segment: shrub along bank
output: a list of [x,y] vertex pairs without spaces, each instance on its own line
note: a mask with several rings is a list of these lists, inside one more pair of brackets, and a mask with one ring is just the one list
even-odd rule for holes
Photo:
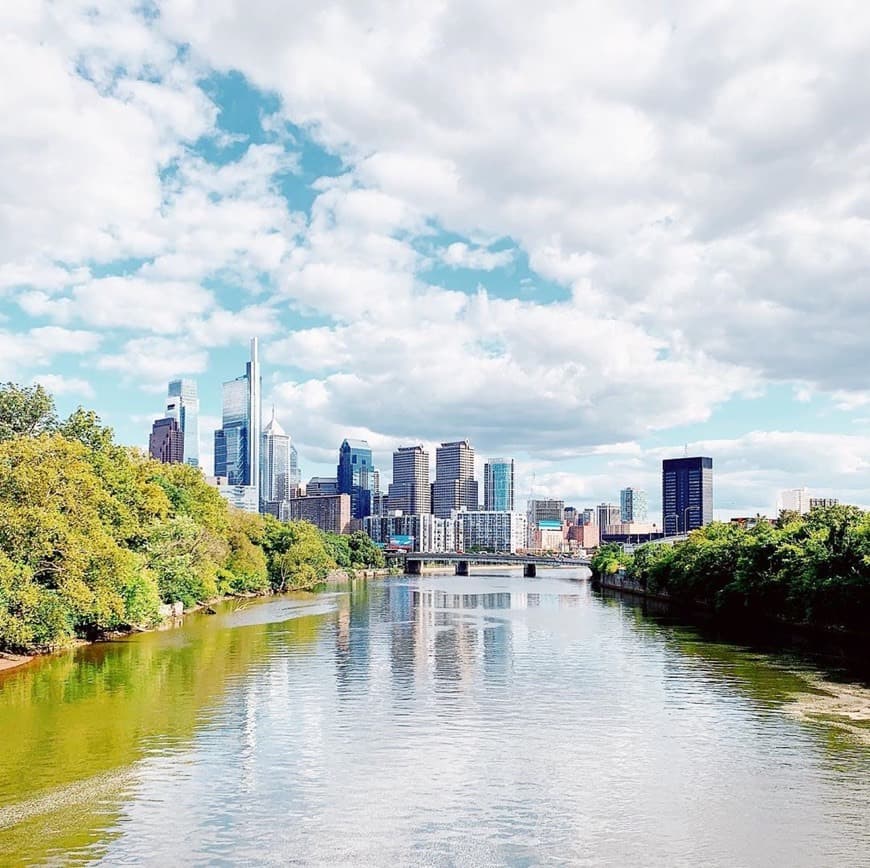
[[225,595],[309,588],[323,581],[332,568],[383,566],[383,554],[363,535],[334,539],[306,522],[282,523],[269,516],[252,515],[233,510],[195,467],[155,463],[139,451],[116,444],[112,433],[93,412],[79,409],[64,421],[57,418],[53,400],[40,386],[25,388],[9,383],[0,386],[0,650],[19,652],[43,651],[62,646],[77,638],[93,639],[109,631],[155,625],[161,603],[181,600],[187,608]]
[[603,580],[623,567],[629,577],[651,593],[666,595],[679,602],[706,605],[719,614],[741,618],[774,619],[789,623],[870,633],[870,513],[848,505],[814,509],[807,516],[784,511],[773,525],[763,519],[750,529],[716,522],[691,533],[687,541],[671,545],[643,544],[628,556],[617,546],[602,546],[592,560],[593,573]]

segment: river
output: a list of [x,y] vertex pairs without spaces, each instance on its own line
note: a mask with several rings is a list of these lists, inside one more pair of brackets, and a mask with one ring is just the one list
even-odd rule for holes
[[867,687],[843,685],[805,659],[770,655],[702,639],[693,629],[647,617],[636,604],[593,593],[583,572],[563,570],[525,580],[519,572],[441,575],[362,582],[326,593],[227,603],[213,616],[190,616],[182,626],[50,657],[0,677],[0,864],[629,865],[870,865],[870,741],[865,722],[849,722],[850,706],[870,703]]

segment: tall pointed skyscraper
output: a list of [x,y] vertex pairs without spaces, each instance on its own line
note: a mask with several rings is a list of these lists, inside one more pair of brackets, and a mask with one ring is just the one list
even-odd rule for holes
[[249,397],[250,441],[251,448],[250,457],[251,478],[249,484],[259,490],[260,486],[260,464],[262,420],[261,391],[262,387],[258,351],[258,340],[255,336],[250,342],[250,361],[247,366],[247,375],[249,383]]
[[263,428],[262,439],[260,497],[264,510],[279,515],[280,511],[275,506],[288,499],[290,482],[290,438],[277,421],[275,407],[273,406],[271,421]]
[[261,385],[258,354],[258,341],[254,337],[251,341],[251,358],[246,367],[246,374],[223,384],[223,403],[222,428],[215,431],[215,476],[225,478],[230,486],[249,486],[259,491],[261,438]]

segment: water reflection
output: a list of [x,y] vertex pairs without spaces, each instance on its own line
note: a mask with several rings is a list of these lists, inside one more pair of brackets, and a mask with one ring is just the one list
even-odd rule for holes
[[[592,596],[585,583],[550,577],[491,576],[434,576],[355,584],[289,620],[281,599],[189,623],[182,630],[88,650],[75,666],[65,657],[0,683],[0,734],[10,749],[0,757],[0,809],[20,813],[0,834],[0,862],[89,861],[164,864],[712,864],[857,864],[870,846],[870,751],[859,742],[830,737],[834,728],[801,722],[786,711],[795,694],[807,689],[809,671],[720,643],[703,642],[693,631],[652,620],[641,611]],[[58,803],[29,810],[27,799],[46,796]]]

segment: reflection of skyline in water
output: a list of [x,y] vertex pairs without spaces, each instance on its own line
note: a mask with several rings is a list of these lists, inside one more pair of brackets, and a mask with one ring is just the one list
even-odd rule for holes
[[430,682],[437,688],[448,687],[448,692],[468,688],[479,682],[503,683],[510,671],[510,661],[514,652],[512,612],[534,609],[557,610],[580,606],[582,595],[505,590],[462,593],[400,580],[371,584],[364,582],[354,583],[344,604],[339,606],[336,624],[336,684],[339,695],[346,698],[366,693],[380,670],[380,660],[373,659],[371,645],[378,642],[377,631],[388,632],[388,660],[383,661],[397,699],[411,699],[420,684]]

